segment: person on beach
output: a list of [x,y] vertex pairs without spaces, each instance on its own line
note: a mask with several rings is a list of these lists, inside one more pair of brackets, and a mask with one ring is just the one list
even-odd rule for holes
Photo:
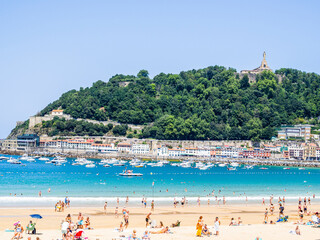
[[90,219],[88,216],[84,224],[86,230],[87,229],[89,230],[93,228],[90,227]]
[[119,228],[119,232],[123,232],[124,228],[124,226],[123,222],[121,222]]
[[217,235],[219,235],[220,223],[219,219],[220,218],[216,217],[214,225],[215,231],[215,235],[219,236]]
[[223,198],[223,205],[226,205],[226,200],[224,195]]
[[242,222],[241,217],[238,217],[238,226],[242,226]]
[[65,240],[73,240],[74,238],[72,232],[70,228],[69,229],[68,227],[67,232],[65,235]]
[[159,234],[168,233],[169,231],[169,229],[167,225],[166,227],[165,227],[158,231],[150,231],[151,234]]
[[150,217],[152,213],[150,213],[152,212],[148,213],[145,220],[146,222],[146,228],[148,226],[150,221]]
[[151,211],[154,211],[154,200],[152,200],[151,205]]
[[270,211],[270,215],[273,215],[274,211],[274,206],[275,205],[271,204],[269,209]]
[[119,207],[119,197],[117,197],[117,204]]
[[104,211],[106,215],[107,209],[107,200],[104,205]]
[[308,204],[311,205],[311,200],[309,196],[308,199]]
[[202,234],[209,237],[212,233],[210,232],[207,226],[207,225],[206,223],[203,227],[202,232]]
[[266,199],[262,198],[262,205],[265,205],[265,200]]
[[208,207],[210,204],[210,199],[208,197]]
[[132,234],[131,237],[128,238],[131,239],[136,240],[137,238],[136,229],[135,231],[134,229]]
[[200,208],[200,197],[199,196],[197,200],[197,204]]
[[129,211],[127,211],[124,215],[125,229],[127,229],[129,225]]
[[146,230],[144,233],[143,237],[142,235],[142,240],[150,240],[150,235],[148,231]]
[[282,204],[280,204],[279,211],[279,216],[284,214],[284,206],[283,208]]
[[268,208],[266,208],[265,211],[264,216],[264,220],[266,224],[268,220]]
[[39,197],[43,196],[42,195],[41,189],[39,192]]
[[237,224],[234,218],[231,218],[231,222],[230,222],[229,226],[237,226]]
[[24,231],[24,230],[20,223],[19,222],[16,226],[14,235],[11,239],[11,240],[15,239],[19,239],[18,240],[22,238],[22,234]]
[[79,212],[77,226],[78,224],[78,228],[83,229],[84,219],[84,218],[81,212]]
[[118,205],[115,209],[115,217],[118,218]]
[[203,225],[203,220],[202,218],[204,217],[200,216],[196,225],[196,235],[197,237],[201,237]]

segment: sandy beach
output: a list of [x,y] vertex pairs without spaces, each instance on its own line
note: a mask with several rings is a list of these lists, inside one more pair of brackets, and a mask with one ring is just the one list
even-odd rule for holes
[[[227,205],[223,206],[209,205],[201,206],[173,207],[160,207],[155,209],[151,216],[151,220],[155,220],[158,225],[161,220],[165,226],[169,226],[178,220],[181,221],[181,227],[171,228],[172,234],[152,234],[150,239],[195,239],[195,227],[199,216],[203,216],[204,222],[209,228],[213,226],[215,217],[219,217],[221,223],[220,236],[211,236],[207,238],[230,239],[254,239],[257,237],[264,239],[319,239],[320,228],[317,229],[307,225],[299,225],[301,232],[301,236],[294,235],[288,232],[295,229],[296,225],[294,224],[299,218],[298,216],[297,205],[285,205],[285,215],[289,215],[289,219],[288,223],[264,224],[264,211],[267,206],[259,205]],[[77,221],[77,216],[80,211],[86,217],[90,217],[92,230],[85,230],[85,235],[90,239],[109,239],[118,238],[122,235],[129,237],[132,233],[133,229],[137,230],[138,237],[142,236],[145,229],[145,217],[150,212],[150,208],[135,207],[126,209],[129,210],[129,225],[128,229],[121,233],[115,230],[123,219],[121,213],[117,218],[114,213],[116,208],[107,208],[107,213],[104,212],[103,207],[99,208],[72,208],[72,206],[63,212],[55,212],[54,208],[50,209],[46,208],[38,209],[1,209],[0,218],[0,239],[10,239],[14,233],[4,231],[7,229],[13,229],[13,223],[20,221],[25,228],[30,219],[29,214],[40,214],[43,218],[36,221],[38,235],[30,235],[32,240],[38,237],[42,240],[61,239],[61,223],[70,212],[73,221]],[[232,217],[236,219],[241,216],[243,226],[229,226]],[[276,221],[279,214],[278,205],[275,205],[275,211],[273,216],[269,216],[268,220]],[[308,211],[314,212],[320,209],[320,205],[308,205]],[[312,216],[305,216],[303,221],[308,222]],[[29,235],[24,234],[24,239],[28,239]],[[119,207],[120,212],[123,207]]]

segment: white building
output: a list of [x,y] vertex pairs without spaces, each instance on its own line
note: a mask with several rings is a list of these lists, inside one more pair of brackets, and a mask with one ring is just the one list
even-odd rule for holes
[[185,150],[180,148],[176,148],[171,149],[168,149],[168,156],[171,157],[178,157],[185,153]]
[[117,148],[118,152],[126,153],[130,153],[132,150],[132,145],[130,143],[126,143],[125,142],[121,143],[118,143]]
[[150,146],[147,144],[133,144],[132,147],[132,153],[135,154],[148,154],[150,151]]
[[161,146],[157,148],[157,156],[163,157],[167,157],[169,154],[168,149],[169,148],[165,146]]
[[91,149],[99,152],[106,153],[116,153],[118,150],[114,148],[114,144],[97,144],[95,143],[91,145]]
[[55,109],[57,110],[52,110],[51,115],[55,116],[59,116],[63,115],[63,110],[61,109]]

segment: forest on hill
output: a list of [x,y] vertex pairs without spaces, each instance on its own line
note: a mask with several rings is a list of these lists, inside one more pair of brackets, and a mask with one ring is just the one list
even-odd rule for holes
[[[57,100],[50,104],[41,111],[39,115],[44,115],[58,108],[64,109],[64,113],[69,114],[75,118],[92,119],[102,121],[110,119],[124,124],[145,124],[145,128],[131,137],[186,140],[220,140],[224,139],[235,140],[252,140],[269,139],[275,135],[275,129],[282,124],[294,124],[306,121],[315,121],[320,114],[320,76],[314,73],[307,73],[293,69],[280,69],[275,72],[265,71],[258,75],[255,83],[250,84],[247,75],[240,79],[235,69],[218,66],[213,66],[197,70],[183,71],[178,74],[170,74],[160,73],[153,78],[149,77],[148,71],[142,69],[136,76],[128,75],[115,75],[107,82],[97,81],[91,87],[68,91]],[[278,82],[277,73],[283,76],[282,83]],[[69,129],[59,123],[64,132]]]

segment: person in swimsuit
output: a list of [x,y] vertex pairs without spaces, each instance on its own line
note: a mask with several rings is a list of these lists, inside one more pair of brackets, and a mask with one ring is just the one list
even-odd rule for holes
[[20,223],[18,223],[16,227],[14,235],[11,239],[11,240],[15,239],[19,239],[18,240],[22,238],[22,234],[24,230]]
[[147,214],[145,221],[146,221],[146,227],[149,225],[150,217],[152,213],[148,213],[150,214]]

